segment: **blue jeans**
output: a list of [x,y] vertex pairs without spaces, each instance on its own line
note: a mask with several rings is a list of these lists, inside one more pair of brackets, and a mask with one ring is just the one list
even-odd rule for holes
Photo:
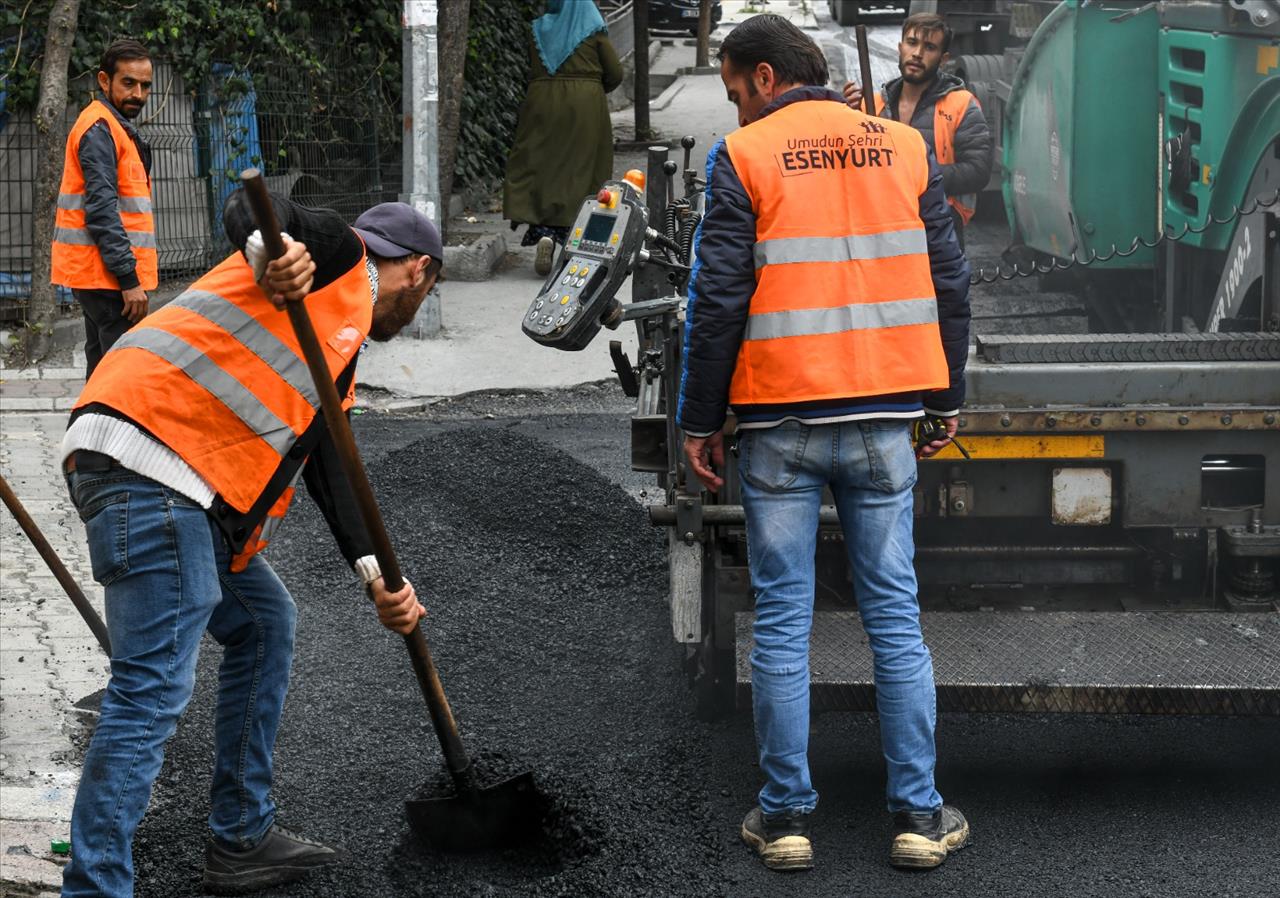
[[164,747],[192,695],[199,645],[206,628],[223,647],[216,717],[216,745],[209,823],[214,835],[231,846],[252,847],[274,822],[275,806],[271,799],[272,753],[289,678],[296,612],[292,598],[265,560],[256,555],[242,573],[229,573],[229,549],[207,513],[191,500],[156,482],[122,467],[69,474],[68,486],[86,530],[94,579],[105,587],[106,621],[113,649],[108,686],[85,761],[72,818],[72,858],[64,873],[62,896],[132,896],[133,890],[132,840],[162,764]]
[[813,616],[818,519],[824,488],[830,485],[844,534],[859,612],[872,649],[882,747],[887,763],[888,810],[932,811],[943,803],[934,785],[936,702],[931,657],[921,635],[914,561],[912,488],[916,480],[916,462],[907,423],[882,421],[807,426],[793,421],[772,428],[745,430],[740,441],[739,468],[747,526],[748,558],[755,599],[754,648],[751,655],[754,712],[761,767],[767,779],[758,799],[764,813],[813,810],[818,796],[811,783],[807,756],[810,708],[809,640]]

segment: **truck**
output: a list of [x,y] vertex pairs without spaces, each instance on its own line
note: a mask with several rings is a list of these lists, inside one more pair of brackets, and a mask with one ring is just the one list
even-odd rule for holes
[[[989,86],[1000,103],[1001,190],[1014,241],[1005,267],[974,273],[973,292],[999,279],[1028,276],[1087,296],[1095,333],[979,336],[971,348],[958,435],[967,457],[953,446],[920,463],[915,493],[916,567],[924,632],[933,653],[939,709],[975,711],[1280,714],[1280,41],[1280,8],[1273,2],[1065,2],[1049,8],[1025,45],[1005,55]],[[530,311],[525,331],[547,345],[580,350],[603,328],[635,322],[641,347],[634,361],[610,344],[620,383],[637,402],[631,424],[631,467],[655,475],[662,497],[648,512],[668,541],[672,638],[680,645],[700,714],[709,718],[749,703],[753,610],[742,506],[731,454],[722,491],[710,495],[687,471],[675,422],[685,298],[702,185],[686,138],[683,174],[666,146],[650,148],[646,179],[612,183],[584,205],[570,243]],[[871,710],[875,700],[870,650],[860,626],[835,508],[828,500],[821,511],[811,655],[811,701],[816,709]],[[566,282],[573,285],[562,314],[544,314]],[[627,275],[633,278],[631,303],[613,296]]]

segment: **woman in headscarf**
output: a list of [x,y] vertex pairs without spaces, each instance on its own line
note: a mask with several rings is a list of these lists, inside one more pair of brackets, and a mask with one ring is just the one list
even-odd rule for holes
[[581,202],[611,176],[613,164],[612,130],[605,94],[621,84],[623,74],[618,57],[607,36],[606,25],[593,0],[547,0],[547,13],[533,21],[530,49],[531,79],[520,113],[513,147],[508,159],[504,192],[504,214],[514,228],[523,222],[529,225],[521,245],[536,245],[535,270],[544,276],[550,270],[555,242],[563,245]]

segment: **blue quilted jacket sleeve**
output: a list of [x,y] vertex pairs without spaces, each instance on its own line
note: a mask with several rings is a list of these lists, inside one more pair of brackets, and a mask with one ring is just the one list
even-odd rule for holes
[[722,139],[717,142],[708,154],[704,217],[695,236],[694,249],[695,260],[688,291],[683,362],[677,422],[687,434],[704,437],[722,428],[728,408],[729,388],[747,322],[750,301],[756,287],[753,248],[756,241],[756,216]]

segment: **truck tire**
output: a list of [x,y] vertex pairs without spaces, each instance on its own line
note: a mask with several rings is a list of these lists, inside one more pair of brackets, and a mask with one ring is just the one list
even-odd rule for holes
[[1003,56],[990,54],[973,55],[966,54],[957,57],[954,66],[954,73],[968,84],[979,83],[993,84],[1003,75],[1004,61]]
[[857,24],[859,17],[859,12],[857,0],[830,0],[831,13],[838,25],[845,26],[851,26]]

